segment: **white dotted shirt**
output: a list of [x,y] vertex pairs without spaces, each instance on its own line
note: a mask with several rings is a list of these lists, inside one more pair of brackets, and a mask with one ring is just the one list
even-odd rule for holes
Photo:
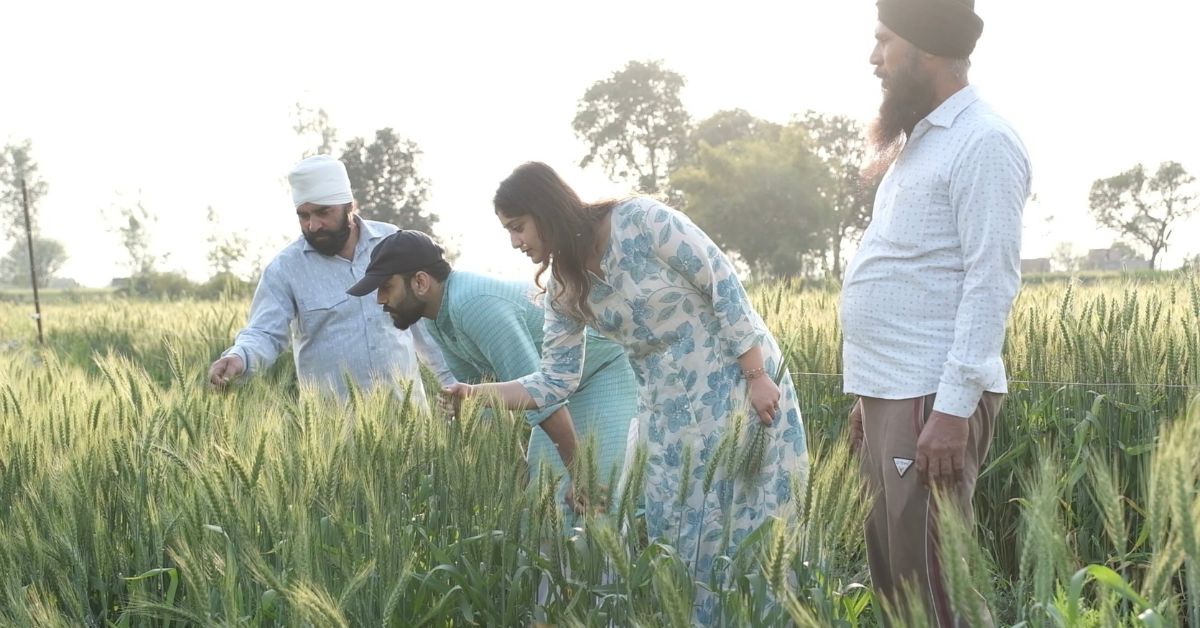
[[1006,375],[1001,355],[1007,318],[1019,287],[1021,216],[1031,187],[1031,167],[1027,153],[1016,132],[967,86],[949,98],[916,125],[902,152],[884,177],[875,200],[873,218],[844,279],[841,306],[845,392],[883,399],[908,399],[936,393],[934,410],[961,417],[972,415],[984,391],[1007,392]]

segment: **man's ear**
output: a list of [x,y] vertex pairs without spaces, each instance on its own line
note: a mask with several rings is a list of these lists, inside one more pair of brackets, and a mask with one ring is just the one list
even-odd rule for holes
[[414,274],[412,281],[413,293],[420,298],[424,298],[428,293],[432,284],[432,277],[427,273],[423,271],[419,271]]

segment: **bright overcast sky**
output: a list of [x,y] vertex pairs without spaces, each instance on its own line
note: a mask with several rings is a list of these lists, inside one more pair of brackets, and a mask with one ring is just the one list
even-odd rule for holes
[[[102,213],[120,199],[140,198],[160,218],[154,232],[155,250],[171,253],[166,268],[182,270],[198,280],[208,276],[205,236],[214,230],[243,231],[272,253],[298,233],[284,176],[304,148],[293,135],[294,104],[326,109],[343,140],[389,126],[424,149],[420,172],[433,182],[429,209],[442,218],[437,231],[461,252],[458,267],[527,275],[527,260],[510,251],[489,205],[496,185],[516,164],[533,159],[550,162],[586,197],[623,193],[596,168],[581,172],[576,165],[586,150],[569,126],[586,87],[633,60],[657,59],[688,79],[683,101],[696,120],[730,107],[781,122],[808,109],[870,119],[881,96],[867,59],[873,43],[874,3],[870,0],[694,2],[648,0],[596,2],[145,2],[67,3],[48,0],[3,0],[4,91],[0,101],[0,141],[30,138],[49,192],[41,207],[43,231],[65,243],[71,258],[62,274],[96,286],[122,274],[123,252]],[[1194,0],[977,0],[986,27],[973,59],[972,81],[1021,134],[1033,157],[1037,200],[1026,211],[1025,257],[1047,256],[1058,243],[1071,240],[1080,250],[1110,244],[1114,235],[1097,231],[1086,212],[1090,182],[1142,163],[1176,160],[1200,176],[1200,126],[1197,121],[1194,31],[1200,21],[1200,4]],[[1175,234],[1166,266],[1200,250],[1195,224]],[[210,204],[222,219],[215,227],[204,220]]]

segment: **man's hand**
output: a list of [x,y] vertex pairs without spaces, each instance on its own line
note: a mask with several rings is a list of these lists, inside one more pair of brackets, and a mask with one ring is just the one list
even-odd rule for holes
[[224,390],[229,382],[242,375],[245,371],[245,364],[241,357],[236,354],[231,354],[214,361],[210,367],[208,374],[208,378],[211,388],[218,390]]
[[448,393],[444,390],[437,395],[437,412],[439,416],[447,420],[455,419],[461,411],[462,398]]
[[577,491],[574,482],[567,477],[568,487],[565,498],[567,504],[575,514],[583,515],[585,514],[600,515],[608,510],[608,489],[603,486],[596,487],[600,495],[590,496],[581,488]]
[[473,396],[473,386],[469,384],[459,382],[442,388],[441,393],[446,396],[459,402]]
[[968,421],[964,418],[933,411],[918,437],[916,466],[924,484],[955,484],[961,481],[969,430]]
[[851,451],[858,452],[861,450],[865,437],[863,422],[862,400],[860,398],[855,401],[849,414],[849,435]]

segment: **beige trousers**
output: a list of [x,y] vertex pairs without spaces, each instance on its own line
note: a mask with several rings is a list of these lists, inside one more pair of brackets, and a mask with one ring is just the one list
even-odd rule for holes
[[[895,606],[903,583],[910,583],[920,590],[932,626],[944,628],[966,624],[952,613],[940,569],[935,505],[929,488],[921,481],[916,465],[918,437],[933,407],[934,395],[901,401],[862,397],[864,440],[861,458],[862,471],[869,490],[876,496],[864,526],[869,566],[876,595],[889,598]],[[973,495],[980,468],[988,453],[992,439],[994,422],[1003,401],[1003,394],[985,392],[974,413],[968,418],[969,432],[964,462],[963,481],[955,487],[954,494],[969,523],[973,523]]]

